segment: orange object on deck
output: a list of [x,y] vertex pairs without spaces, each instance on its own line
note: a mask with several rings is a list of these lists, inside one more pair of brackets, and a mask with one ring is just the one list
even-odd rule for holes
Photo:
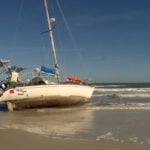
[[83,83],[83,81],[77,76],[69,76],[66,78],[70,81]]

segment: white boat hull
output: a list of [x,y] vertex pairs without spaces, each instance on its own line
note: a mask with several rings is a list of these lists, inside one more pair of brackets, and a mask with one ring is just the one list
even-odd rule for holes
[[[64,84],[56,85],[58,84],[54,85],[44,85],[30,86],[18,87],[5,91],[1,97],[0,96],[0,101],[3,101],[8,102],[8,106],[12,107],[15,109],[27,108],[44,107],[61,105],[74,104],[75,104],[82,101],[88,101],[89,97],[90,99],[94,90],[94,87],[83,85],[78,85]],[[13,106],[9,105],[12,104]]]

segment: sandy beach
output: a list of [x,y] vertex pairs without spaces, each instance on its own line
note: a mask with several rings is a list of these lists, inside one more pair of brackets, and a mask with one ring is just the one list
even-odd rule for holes
[[[145,88],[140,89],[134,88],[109,88],[102,89],[98,88],[93,97],[92,102],[85,105],[78,106],[72,107],[53,108],[33,109],[10,112],[6,111],[0,111],[0,149],[5,150],[64,150],[68,149],[73,150],[134,150],[132,149],[141,150],[150,150],[150,119],[149,121],[150,107],[149,98],[145,97],[136,97],[139,96],[143,96],[143,92],[149,94],[149,88]],[[109,96],[105,96],[114,92],[123,96],[123,98],[117,97],[113,98]],[[136,96],[131,98],[134,94]]]
[[99,142],[83,141],[77,141],[58,139],[51,139],[51,138],[40,135],[30,133],[21,131],[20,130],[2,129],[4,130],[0,130],[0,148],[3,150],[9,150],[7,149],[16,150],[59,150],[67,150],[65,149],[76,150],[78,149],[83,150],[134,150],[132,149],[141,150],[149,150],[150,148],[150,146],[149,145],[145,145],[129,143],[124,144],[112,143]]

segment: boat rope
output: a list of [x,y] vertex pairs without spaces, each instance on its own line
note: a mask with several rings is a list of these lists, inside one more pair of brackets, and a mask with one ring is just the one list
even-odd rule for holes
[[69,24],[66,18],[62,8],[59,2],[59,0],[56,0],[56,3],[59,11],[61,15],[67,30],[68,30],[68,33],[73,43],[74,48],[77,49],[77,45],[72,32],[70,28]]
[[81,69],[82,67],[82,70],[86,70],[85,67],[84,67],[82,62],[83,58],[80,51],[80,48],[79,48],[77,43],[70,28],[69,24],[64,13],[59,1],[60,0],[56,0],[56,4],[61,15],[64,22],[65,26],[67,30],[71,40],[72,40],[73,46],[73,47],[77,53],[77,56],[79,60],[80,66]]
[[13,42],[11,42],[15,45],[17,41],[17,32],[18,34],[19,25],[21,21],[23,9],[24,4],[24,0],[21,0],[19,10],[18,9],[17,23],[15,30],[14,37],[13,38]]

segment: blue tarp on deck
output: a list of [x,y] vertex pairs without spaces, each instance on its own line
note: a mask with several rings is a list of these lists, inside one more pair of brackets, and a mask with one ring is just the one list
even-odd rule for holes
[[56,74],[55,73],[55,69],[44,67],[46,66],[41,66],[41,71],[42,71],[46,73]]

